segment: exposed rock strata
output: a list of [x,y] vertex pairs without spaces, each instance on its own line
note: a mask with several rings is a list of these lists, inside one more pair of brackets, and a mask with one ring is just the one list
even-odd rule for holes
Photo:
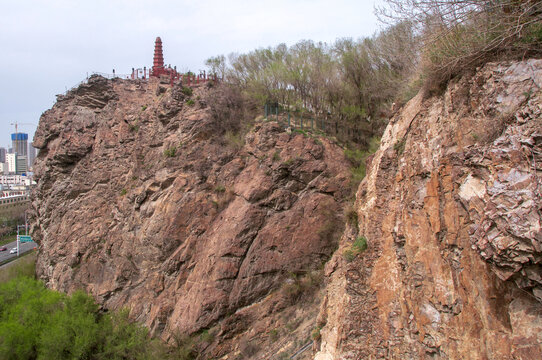
[[359,217],[359,233],[368,239],[368,250],[349,263],[341,255],[358,235],[357,227],[351,226],[342,238],[340,249],[326,266],[329,283],[320,316],[321,322],[325,323],[315,359],[542,359],[542,241],[541,222],[542,200],[542,60],[532,60],[523,62],[487,65],[474,76],[468,76],[450,85],[444,95],[423,100],[422,93],[409,102],[387,127],[379,150],[370,161],[368,175],[358,189],[356,207]]
[[[222,338],[227,339],[250,329],[266,335],[274,320],[268,316],[285,309],[284,300],[272,295],[294,276],[319,268],[338,246],[334,233],[340,230],[343,202],[349,191],[349,173],[342,149],[325,139],[318,140],[299,133],[288,134],[277,123],[258,123],[246,134],[244,146],[233,136],[223,136],[221,124],[212,118],[206,106],[208,91],[202,87],[195,90],[192,107],[179,87],[163,87],[156,81],[144,82],[95,78],[62,98],[42,116],[33,143],[40,151],[36,164],[37,190],[33,205],[38,215],[32,233],[39,243],[37,273],[50,287],[67,292],[80,288],[86,289],[107,308],[129,307],[132,316],[148,325],[154,334],[161,334],[166,340],[173,334],[188,334],[217,325]],[[215,357],[236,349],[235,343],[226,349],[225,340],[213,349]]]

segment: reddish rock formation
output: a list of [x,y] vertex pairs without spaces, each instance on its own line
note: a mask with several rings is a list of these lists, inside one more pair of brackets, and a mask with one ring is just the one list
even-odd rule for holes
[[[417,95],[391,122],[384,133],[381,146],[370,162],[367,176],[358,189],[356,205],[359,218],[359,233],[356,226],[350,226],[342,237],[340,248],[326,267],[329,283],[320,316],[322,339],[314,359],[542,359],[542,234],[541,230],[542,188],[542,60],[532,60],[518,63],[488,64],[473,76],[467,76],[451,84],[444,95],[423,100],[423,94]],[[368,250],[349,262],[342,256],[359,234],[367,238]]]
[[[359,221],[347,225],[336,252],[325,265],[325,298],[318,290],[323,271],[318,270],[336,248],[335,234],[340,226],[349,177],[341,149],[327,140],[286,133],[276,122],[258,122],[243,141],[229,133],[206,106],[212,99],[206,89],[196,89],[191,107],[180,87],[164,88],[157,82],[111,81],[96,77],[69,94],[43,115],[33,143],[42,149],[37,162],[38,190],[33,204],[37,214],[32,233],[40,242],[37,273],[50,287],[68,292],[83,287],[108,308],[130,307],[131,314],[166,339],[210,328],[216,337],[201,344],[204,357],[268,359],[302,347],[314,327],[322,328],[314,346],[314,359],[542,359],[541,181],[542,177],[542,61],[488,64],[475,74],[453,82],[443,95],[424,99],[420,93],[389,123],[378,152],[369,160],[367,176],[359,187],[355,207]],[[353,243],[363,235],[369,248],[362,252]]]
[[213,350],[207,350],[217,356],[237,349],[238,344],[224,345],[238,333],[265,334],[286,306],[280,298],[280,290],[297,274],[301,276],[321,267],[336,248],[341,224],[343,201],[349,193],[349,173],[342,149],[324,138],[318,139],[298,133],[289,134],[275,122],[259,122],[242,138],[230,133],[211,115],[206,103],[212,101],[206,88],[196,88],[189,103],[180,87],[166,88],[153,79],[148,82],[112,80],[92,76],[88,83],[60,98],[53,108],[43,114],[33,144],[41,150],[35,166],[38,186],[33,205],[37,215],[32,234],[39,243],[37,273],[49,287],[67,292],[83,287],[107,308],[129,307],[133,317],[145,323],[153,333],[167,339],[176,334],[190,334],[213,326],[221,329]]

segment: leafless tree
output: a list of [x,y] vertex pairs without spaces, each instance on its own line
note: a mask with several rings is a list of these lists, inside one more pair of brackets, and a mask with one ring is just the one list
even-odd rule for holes
[[421,38],[423,61],[428,78],[437,83],[445,82],[453,76],[489,61],[513,57],[536,56],[542,54],[542,1],[538,0],[386,0],[386,5],[377,9],[377,13],[383,22],[392,23],[408,20],[413,22]]

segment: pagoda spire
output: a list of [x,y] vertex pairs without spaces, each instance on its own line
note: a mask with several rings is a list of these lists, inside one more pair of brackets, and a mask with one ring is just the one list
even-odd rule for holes
[[162,42],[160,37],[157,37],[155,41],[155,46],[153,64],[153,71],[161,72],[157,69],[164,67],[164,63],[162,46]]

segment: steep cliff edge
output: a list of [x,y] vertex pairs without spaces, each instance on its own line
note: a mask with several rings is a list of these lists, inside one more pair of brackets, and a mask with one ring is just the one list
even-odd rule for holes
[[[285,325],[291,333],[303,324],[305,341],[314,325],[303,323],[307,319],[313,324],[320,296],[304,297],[300,290],[318,286],[318,271],[336,248],[341,228],[343,203],[349,191],[349,171],[341,148],[324,138],[319,139],[300,133],[288,133],[275,122],[257,122],[243,139],[231,132],[214,116],[208,105],[218,95],[206,87],[196,88],[193,94],[179,86],[170,87],[152,79],[146,82],[92,77],[87,83],[61,97],[52,109],[43,114],[33,143],[41,150],[35,166],[38,186],[33,202],[36,218],[32,231],[39,244],[37,274],[52,288],[67,292],[83,287],[107,308],[129,307],[131,316],[146,324],[154,334],[173,341],[181,334],[192,334],[211,329],[213,338],[207,337],[204,350],[209,358],[231,353],[256,355],[259,351],[257,343],[275,343]],[[299,300],[304,306],[294,307]]]
[[[315,359],[542,359],[542,243],[541,221],[542,201],[542,60],[531,60],[522,62],[487,64],[473,76],[467,76],[449,85],[445,95],[424,99],[422,93],[412,100],[392,119],[383,136],[381,146],[370,162],[367,175],[357,193],[356,207],[359,223],[348,228],[342,238],[340,247],[326,267],[329,283],[319,319],[322,336]],[[343,257],[358,234],[366,237],[369,249],[352,259]]]

